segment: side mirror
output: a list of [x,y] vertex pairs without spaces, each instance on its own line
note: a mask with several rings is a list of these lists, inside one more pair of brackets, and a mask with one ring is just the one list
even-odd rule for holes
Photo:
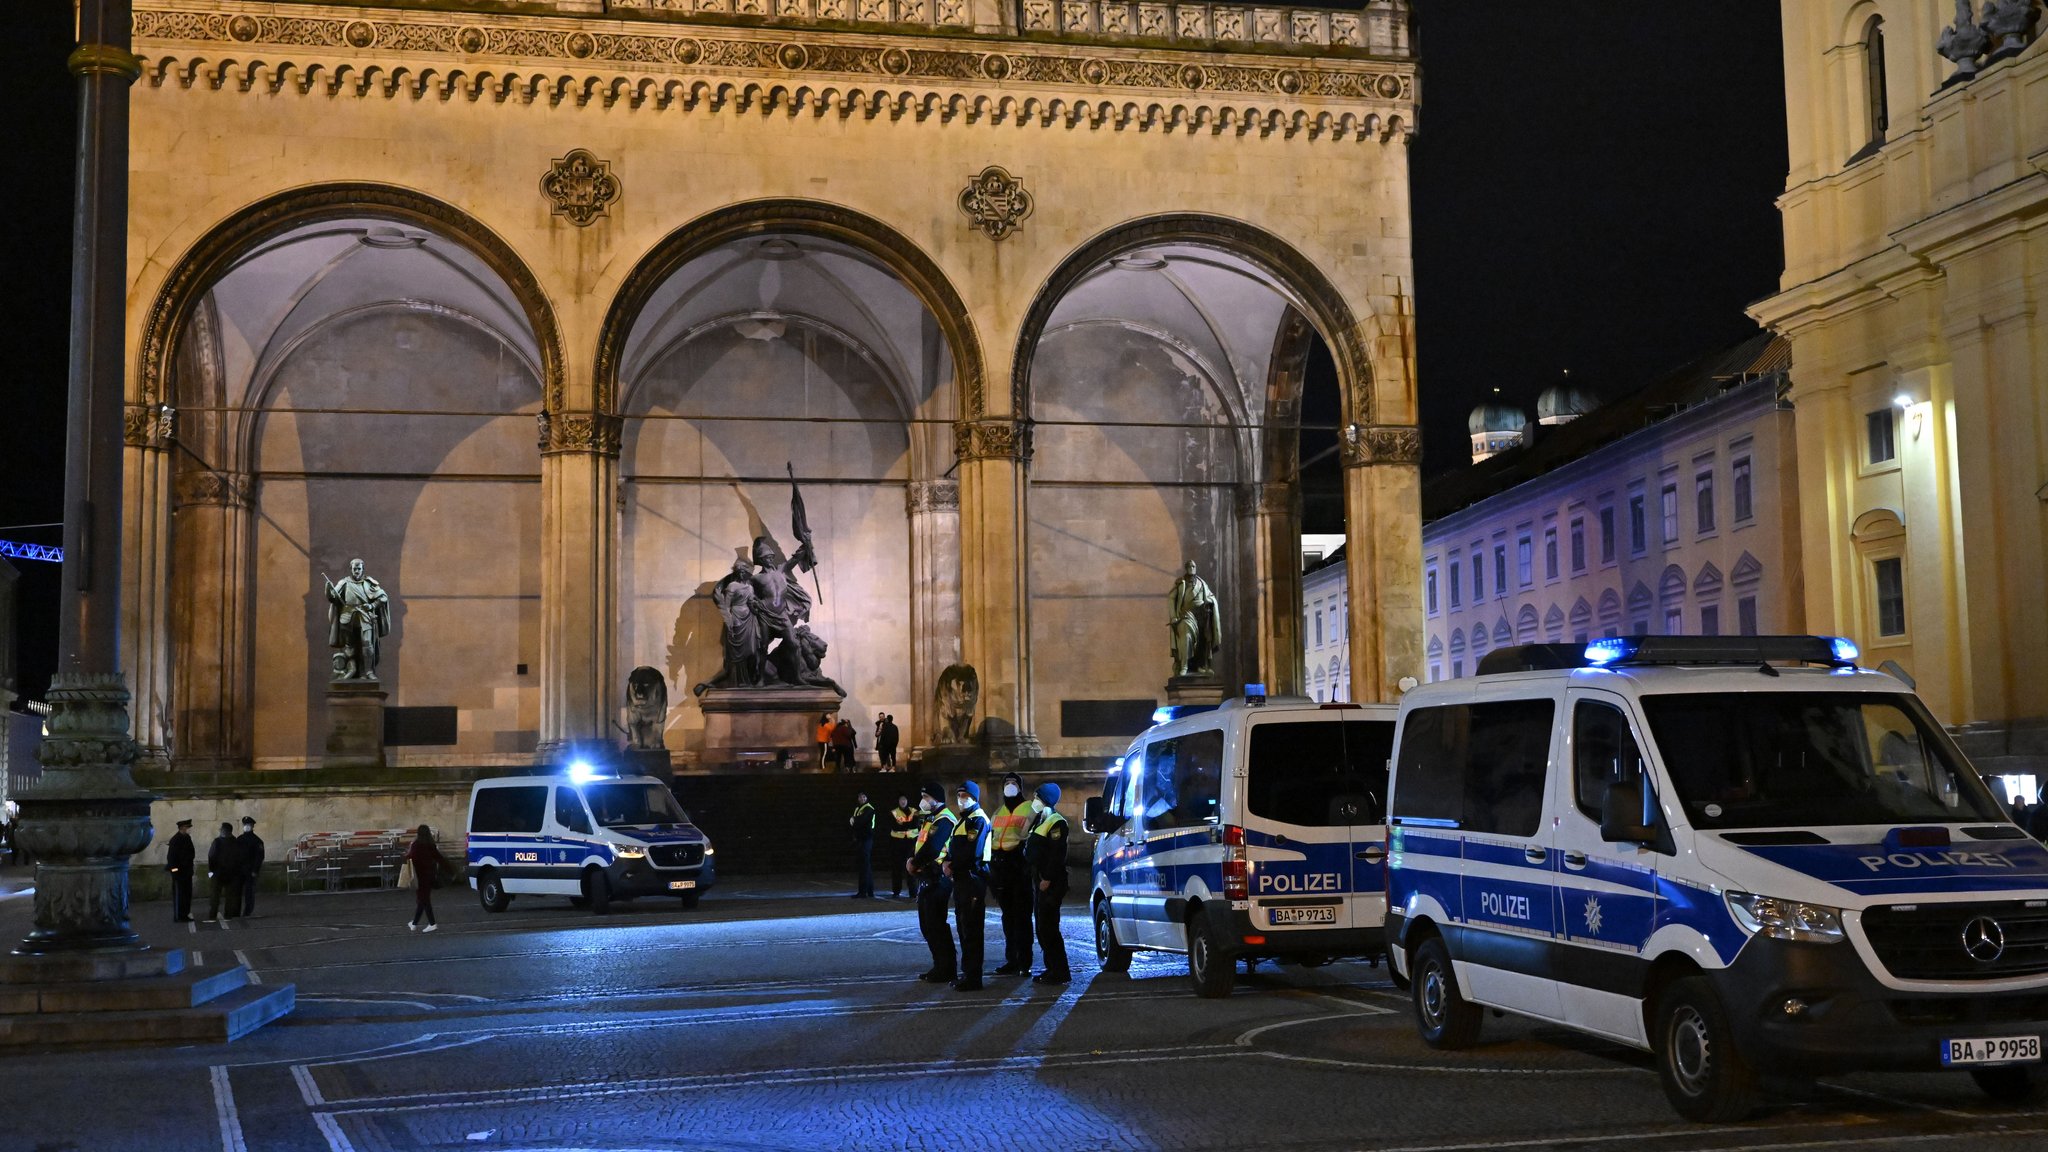
[[1100,796],[1091,796],[1086,799],[1083,823],[1084,828],[1092,833],[1099,834],[1106,834],[1115,832],[1125,824],[1125,819],[1109,811],[1107,798]]
[[1609,784],[1604,794],[1601,809],[1601,835],[1604,842],[1650,844],[1657,842],[1657,832],[1645,816],[1645,795],[1640,782],[1615,782]]

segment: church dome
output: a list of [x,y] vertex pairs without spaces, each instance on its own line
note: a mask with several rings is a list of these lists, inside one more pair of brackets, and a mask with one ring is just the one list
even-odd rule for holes
[[1473,408],[1468,421],[1468,432],[1475,436],[1491,433],[1519,433],[1527,426],[1526,414],[1519,408],[1497,402],[1488,402]]
[[1569,382],[1562,382],[1545,389],[1536,401],[1537,421],[1543,425],[1563,424],[1591,412],[1599,406],[1599,398],[1589,391]]

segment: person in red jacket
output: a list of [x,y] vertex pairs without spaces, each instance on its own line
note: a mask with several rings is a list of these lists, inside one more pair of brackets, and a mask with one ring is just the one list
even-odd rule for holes
[[442,863],[435,840],[428,825],[422,824],[404,858],[412,865],[416,891],[416,911],[408,926],[410,930],[417,930],[423,917],[426,923],[425,932],[431,932],[437,929],[431,897]]

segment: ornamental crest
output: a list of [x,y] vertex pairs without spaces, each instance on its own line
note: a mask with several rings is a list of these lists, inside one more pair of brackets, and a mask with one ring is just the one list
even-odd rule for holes
[[1033,211],[1033,196],[1022,187],[1021,182],[999,166],[990,166],[971,178],[959,198],[959,207],[968,217],[972,226],[988,235],[991,240],[1000,241],[1016,230]]
[[609,205],[618,199],[621,191],[620,181],[609,172],[609,164],[583,149],[576,149],[553,161],[550,171],[540,181],[541,190],[553,204],[553,214],[567,217],[577,227],[586,227],[605,214]]

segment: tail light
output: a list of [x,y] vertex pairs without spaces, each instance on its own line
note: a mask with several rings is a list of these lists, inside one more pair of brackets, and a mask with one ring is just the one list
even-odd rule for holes
[[1225,898],[1234,901],[1248,900],[1249,892],[1248,874],[1249,864],[1246,856],[1244,829],[1240,826],[1223,826],[1221,839],[1225,849],[1222,870]]

